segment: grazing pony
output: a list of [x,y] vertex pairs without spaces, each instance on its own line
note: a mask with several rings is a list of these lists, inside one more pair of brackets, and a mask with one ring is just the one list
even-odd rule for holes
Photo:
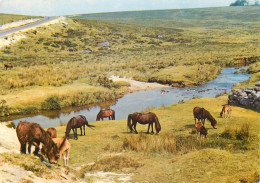
[[96,121],[100,121],[101,118],[103,121],[103,118],[109,118],[110,121],[110,119],[115,120],[115,111],[111,109],[107,109],[105,110],[100,110],[98,114],[97,113]]
[[55,128],[49,128],[48,127],[47,132],[50,136],[52,138],[56,138],[57,136],[57,132]]
[[67,124],[66,129],[65,135],[68,139],[70,131],[72,128],[74,135],[74,139],[76,139],[77,141],[78,137],[77,132],[77,128],[80,128],[81,132],[81,137],[82,135],[82,125],[84,130],[84,136],[85,134],[85,125],[91,128],[96,126],[92,125],[89,125],[87,120],[85,116],[81,115],[78,116],[74,117],[69,120]]
[[[66,166],[68,166],[69,157],[69,153],[71,146],[68,139],[65,137],[61,137],[63,138],[52,138],[52,140],[53,140],[55,144],[56,142],[58,149],[59,147],[60,153],[60,157],[62,154],[63,158],[64,164]],[[44,155],[46,155],[45,147],[43,146],[41,150],[41,153]]]
[[12,69],[13,67],[14,66],[10,63],[6,63],[5,65],[4,63],[4,69],[7,70],[8,68]]
[[[152,112],[146,113],[142,113],[134,112],[136,113],[129,114],[128,117],[127,125],[131,132],[133,131],[133,127],[134,125],[134,130],[136,134],[138,133],[136,129],[136,126],[137,122],[143,125],[145,124],[149,124],[147,133],[149,133],[150,125],[152,128],[152,129],[151,133],[155,133],[153,131],[153,123],[155,123],[156,134],[158,134],[159,133],[161,129],[161,125],[160,125],[158,117],[153,113]],[[132,119],[132,124],[131,122]]]
[[46,149],[46,154],[50,163],[57,163],[57,162],[60,157],[59,150],[49,135],[40,125],[36,123],[32,123],[25,121],[20,121],[17,126],[16,131],[18,139],[21,145],[20,152],[26,154],[26,144],[28,144],[28,152],[30,155],[31,151],[31,145],[35,145],[35,149],[34,154],[37,155],[39,150],[39,147],[40,143],[43,143]]
[[195,127],[197,132],[197,140],[200,133],[200,138],[203,134],[205,138],[206,138],[208,134],[207,129],[203,126],[202,122],[198,121],[199,122],[195,123]]
[[232,110],[230,105],[224,105],[220,114],[220,116],[221,118],[224,112],[224,117],[227,118],[227,117],[231,117],[231,112]]
[[198,107],[195,107],[193,110],[194,120],[195,118],[195,125],[196,123],[196,119],[201,120],[203,124],[204,127],[205,119],[208,119],[211,123],[212,127],[215,129],[217,129],[217,122],[213,117],[206,109]]

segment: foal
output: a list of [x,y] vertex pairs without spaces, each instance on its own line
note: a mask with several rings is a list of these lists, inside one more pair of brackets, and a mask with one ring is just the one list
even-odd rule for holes
[[224,112],[224,116],[225,118],[229,117],[230,119],[231,115],[231,110],[232,112],[231,106],[226,104],[227,105],[224,105],[220,114],[221,118]]
[[200,139],[202,135],[206,138],[208,134],[207,129],[203,126],[202,121],[201,123],[200,121],[196,123],[195,126],[197,133],[197,140],[200,133]]

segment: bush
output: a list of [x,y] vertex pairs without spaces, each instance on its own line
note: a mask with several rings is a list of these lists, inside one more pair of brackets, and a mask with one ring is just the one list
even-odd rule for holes
[[116,81],[112,83],[112,86],[115,88],[128,87],[130,86],[130,83],[126,81]]
[[41,106],[42,110],[54,110],[61,109],[60,102],[59,98],[56,96],[53,96],[49,97],[43,102]]

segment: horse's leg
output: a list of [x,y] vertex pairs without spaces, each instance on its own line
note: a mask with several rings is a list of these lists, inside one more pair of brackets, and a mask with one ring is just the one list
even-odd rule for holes
[[153,127],[153,123],[151,123],[152,128],[152,132],[150,133],[154,134]]
[[26,142],[25,144],[21,144],[20,151],[20,153],[25,154],[26,154]]
[[35,147],[35,151],[32,153],[35,155],[37,155],[39,151],[40,147],[39,149],[40,142],[32,142],[32,143]]
[[150,124],[149,122],[148,127],[147,135],[148,133],[149,135]]
[[29,143],[28,146],[28,154],[31,154],[31,145],[33,144]]
[[82,127],[80,127],[81,135],[82,137]]
[[134,129],[136,134],[138,134],[137,130],[136,129],[137,122],[135,120],[134,125]]
[[75,134],[73,134],[77,137],[74,139],[78,140],[78,137],[77,128],[75,128]]
[[84,137],[85,135],[85,125],[83,126],[84,132]]

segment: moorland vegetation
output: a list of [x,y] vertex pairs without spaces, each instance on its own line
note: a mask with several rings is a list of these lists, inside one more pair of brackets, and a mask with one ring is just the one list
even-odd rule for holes
[[54,108],[47,105],[48,101],[55,101],[54,105],[57,109],[69,106],[78,106],[110,100],[114,100],[123,95],[126,89],[127,83],[114,83],[108,78],[112,75],[117,75],[123,77],[130,77],[136,80],[158,82],[179,87],[185,86],[200,85],[216,77],[222,67],[231,66],[238,64],[254,64],[249,67],[251,71],[255,72],[250,82],[256,82],[259,78],[259,58],[260,48],[259,21],[259,6],[250,7],[232,7],[151,11],[119,12],[103,14],[81,15],[69,16],[58,24],[40,27],[25,33],[27,38],[19,41],[13,45],[5,47],[0,50],[0,69],[7,62],[13,63],[14,69],[0,71],[0,99],[6,104],[2,107],[10,109],[2,115],[21,113],[28,113]]

